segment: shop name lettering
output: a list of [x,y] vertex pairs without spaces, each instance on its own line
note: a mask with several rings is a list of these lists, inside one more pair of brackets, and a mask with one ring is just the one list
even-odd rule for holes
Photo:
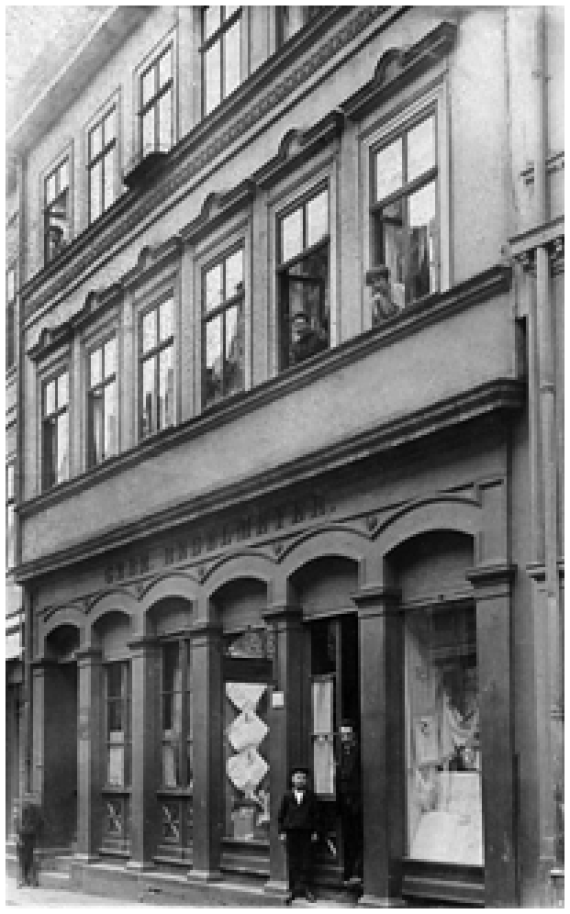
[[[201,556],[205,553],[253,538],[274,532],[324,516],[328,512],[324,497],[314,494],[307,501],[297,501],[272,508],[266,511],[243,515],[236,520],[210,529],[204,534],[182,537],[168,543],[163,549],[161,566],[166,566]],[[155,570],[150,553],[146,551],[114,562],[106,566],[104,573],[106,583],[110,584],[141,575]]]

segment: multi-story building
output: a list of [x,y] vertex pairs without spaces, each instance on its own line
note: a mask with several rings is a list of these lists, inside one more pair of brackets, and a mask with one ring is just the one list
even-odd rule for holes
[[114,7],[14,128],[8,142],[18,164],[25,269],[21,277],[17,580],[23,591],[27,633],[23,787],[43,804],[45,852],[70,855],[73,880],[86,888],[122,883],[125,892],[148,886],[188,897],[279,904],[286,891],[286,861],[275,813],[293,762],[309,765],[324,819],[314,867],[318,893],[342,891],[343,837],[336,803],[335,738],[341,718],[356,720],[360,738],[363,809],[363,906],[433,900],[493,906],[550,905],[562,895],[562,728],[563,166],[563,12],[561,8],[245,7]]

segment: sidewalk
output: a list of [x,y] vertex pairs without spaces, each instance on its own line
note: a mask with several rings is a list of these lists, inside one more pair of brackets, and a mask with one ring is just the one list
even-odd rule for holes
[[104,906],[111,908],[118,906],[139,906],[134,902],[129,902],[124,900],[74,892],[67,889],[41,885],[37,888],[23,887],[18,889],[16,879],[7,875],[5,882],[5,900],[7,905],[28,907],[33,906],[46,907],[73,906],[77,907],[92,906]]

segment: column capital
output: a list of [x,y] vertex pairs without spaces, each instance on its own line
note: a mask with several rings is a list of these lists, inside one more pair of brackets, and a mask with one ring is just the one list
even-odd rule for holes
[[191,645],[194,646],[200,643],[206,643],[210,641],[214,641],[221,638],[223,631],[222,626],[219,622],[215,622],[208,620],[199,620],[192,625],[187,631],[191,641]]
[[154,635],[150,636],[146,635],[141,635],[130,640],[127,645],[131,653],[135,653],[144,654],[157,647],[158,643],[157,639]]
[[507,562],[478,566],[466,573],[466,578],[472,583],[477,599],[499,596],[506,596],[510,594],[512,582],[517,569],[516,564]]
[[80,648],[74,653],[78,664],[86,664],[90,662],[100,662],[102,659],[102,651],[99,647],[88,646]]
[[401,589],[385,585],[370,585],[362,588],[355,593],[351,594],[351,598],[358,608],[358,612],[359,618],[363,618],[378,615],[383,615],[397,611],[401,598]]
[[303,610],[301,606],[297,604],[280,603],[276,603],[269,606],[262,614],[263,621],[270,623],[284,621],[298,621],[302,619]]
[[[544,584],[546,580],[546,567],[543,563],[536,562],[530,563],[526,566],[527,575],[538,584]],[[558,575],[560,580],[564,580],[564,561],[560,560],[557,564]]]
[[40,675],[49,669],[56,667],[58,663],[56,659],[44,656],[40,656],[31,660],[30,666],[34,675]]

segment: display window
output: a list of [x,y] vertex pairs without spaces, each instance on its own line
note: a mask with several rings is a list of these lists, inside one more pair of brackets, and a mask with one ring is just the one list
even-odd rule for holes
[[483,865],[483,841],[481,784],[482,752],[479,723],[478,668],[476,646],[475,611],[473,606],[416,610],[406,614],[406,744],[407,766],[407,823],[408,855],[410,859],[469,865]]

